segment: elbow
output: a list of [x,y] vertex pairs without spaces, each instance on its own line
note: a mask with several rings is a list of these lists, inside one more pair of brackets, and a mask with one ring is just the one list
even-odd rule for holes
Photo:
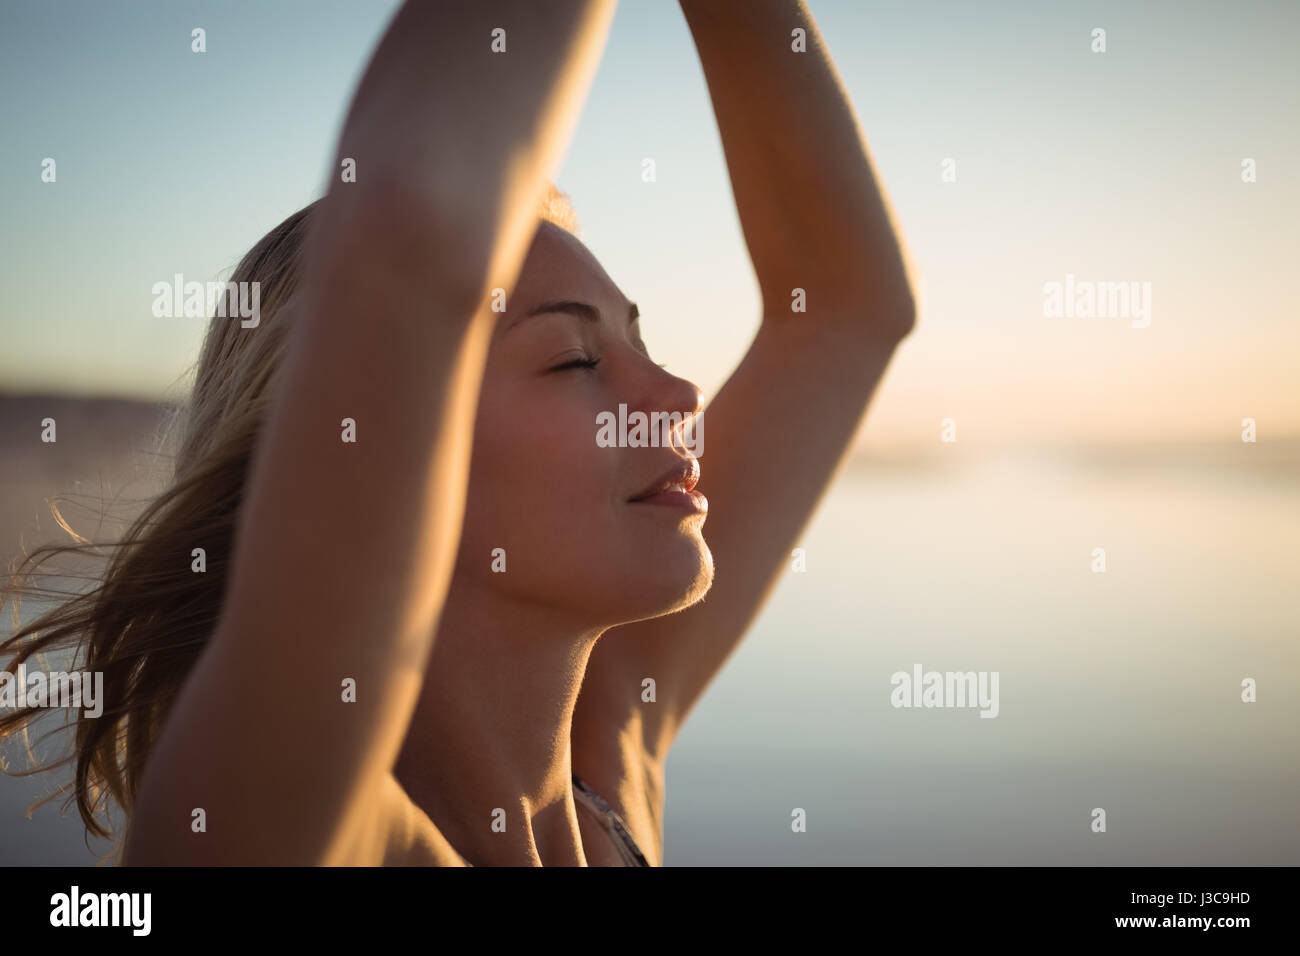
[[863,329],[874,342],[892,348],[896,347],[915,331],[918,318],[918,309],[915,297],[909,284],[902,284],[887,291],[878,291],[867,299],[870,304],[864,309],[857,310]]
[[897,345],[913,333],[916,327],[918,312],[916,300],[910,285],[905,284],[897,291],[891,295],[883,298],[875,311],[875,323],[879,325],[883,334],[892,344]]
[[898,338],[899,342],[911,335],[915,330],[918,320],[919,312],[913,292],[908,288],[905,302],[897,312],[897,323],[899,331]]

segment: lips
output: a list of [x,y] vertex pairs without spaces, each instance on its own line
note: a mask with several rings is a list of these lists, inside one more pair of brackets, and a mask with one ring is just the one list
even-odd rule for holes
[[639,501],[669,490],[691,493],[700,480],[700,467],[697,459],[691,458],[679,461],[664,473],[652,484],[628,501]]

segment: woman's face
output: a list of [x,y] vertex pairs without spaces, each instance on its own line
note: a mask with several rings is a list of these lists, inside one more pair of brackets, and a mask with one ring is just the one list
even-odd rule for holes
[[[672,470],[690,466],[704,449],[678,432],[666,443],[657,431],[654,444],[635,447],[598,441],[598,417],[607,412],[618,422],[620,403],[627,411],[677,413],[678,419],[699,412],[701,396],[695,384],[668,373],[648,357],[631,304],[583,244],[567,231],[543,220],[529,251],[517,284],[497,322],[485,371],[476,423],[466,512],[457,572],[511,598],[557,607],[587,623],[611,626],[675,611],[697,601],[713,583],[712,557],[702,535],[705,502],[670,494],[653,501],[631,500],[664,483]],[[493,571],[495,548],[503,549],[505,572]],[[567,302],[581,305],[543,311],[539,307]]]

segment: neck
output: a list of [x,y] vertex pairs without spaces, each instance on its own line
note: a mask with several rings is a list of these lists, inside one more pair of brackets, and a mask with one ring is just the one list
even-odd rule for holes
[[473,865],[585,865],[572,789],[570,734],[573,714],[589,656],[601,629],[581,626],[557,611],[488,594],[472,582],[454,581],[439,625],[421,694],[394,771],[401,785],[463,857]]

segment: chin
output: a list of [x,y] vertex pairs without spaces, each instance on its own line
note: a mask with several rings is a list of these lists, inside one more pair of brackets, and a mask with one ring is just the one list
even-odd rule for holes
[[628,574],[626,580],[620,583],[624,606],[621,623],[630,623],[675,613],[690,607],[703,599],[712,586],[714,574],[712,554],[702,538],[682,541],[683,547],[669,560],[661,561]]

